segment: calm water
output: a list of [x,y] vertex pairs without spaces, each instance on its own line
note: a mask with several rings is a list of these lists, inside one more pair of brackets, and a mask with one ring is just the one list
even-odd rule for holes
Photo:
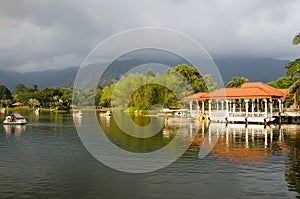
[[[12,128],[0,125],[0,198],[155,198],[294,198],[299,197],[300,189],[300,126],[267,126],[251,125],[246,128],[242,125],[229,125],[226,129],[222,126],[191,123],[186,133],[186,137],[194,140],[192,144],[182,157],[167,167],[154,172],[143,174],[133,174],[116,171],[105,166],[90,155],[81,142],[77,134],[71,114],[41,114],[37,116],[30,113],[22,113],[28,118],[29,124],[25,126]],[[179,125],[178,122],[169,122],[165,129],[150,139],[137,139],[123,133],[116,126],[113,118],[101,118],[100,122],[110,140],[119,146],[129,151],[140,152],[152,151],[158,149],[171,141],[175,135]],[[203,143],[207,145],[215,144],[210,153],[203,159],[199,159],[199,150]],[[134,118],[136,123],[143,126],[149,122],[149,118]],[[1,115],[1,121],[5,115]]]

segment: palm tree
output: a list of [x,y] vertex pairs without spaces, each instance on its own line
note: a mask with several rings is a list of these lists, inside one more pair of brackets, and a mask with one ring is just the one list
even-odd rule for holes
[[294,45],[298,45],[300,42],[300,33],[299,33],[296,35],[295,36],[292,41],[292,42]]
[[300,101],[300,81],[299,79],[293,83],[288,89],[287,93],[286,94],[287,96],[293,94],[294,101],[294,105],[295,107],[297,106],[299,101]]
[[[300,79],[298,76],[298,80],[293,83],[289,88],[287,92],[287,95],[292,94],[294,95],[294,105],[296,106],[300,100]],[[297,64],[297,60],[300,61],[298,60],[300,59],[295,60],[295,61],[288,64],[291,68],[290,69],[299,71],[299,64],[298,67],[295,67]],[[300,42],[300,33],[299,33],[293,38],[292,42],[294,45],[298,45]],[[292,66],[294,65],[294,69]]]

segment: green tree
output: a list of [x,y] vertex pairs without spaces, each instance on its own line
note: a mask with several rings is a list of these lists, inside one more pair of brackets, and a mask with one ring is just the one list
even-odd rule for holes
[[13,98],[16,102],[17,101],[24,103],[28,103],[28,100],[31,98],[35,98],[36,92],[38,91],[37,86],[36,84],[32,85],[32,87],[28,87],[23,84],[17,84],[15,88],[15,92],[13,94]]
[[50,107],[54,105],[54,101],[58,100],[56,96],[62,95],[61,94],[58,88],[46,88],[39,90],[36,94],[36,99],[38,99],[42,106],[45,107]]
[[300,42],[300,33],[299,33],[295,35],[292,41],[292,42],[294,45],[298,45]]
[[268,83],[268,85],[269,85],[275,88],[289,88],[298,78],[294,76],[290,77],[292,76],[289,76],[285,77],[281,77],[274,81]]
[[288,63],[285,67],[287,70],[287,74],[288,76],[292,76],[299,75],[300,69],[300,58],[297,59],[293,61]]
[[210,74],[205,74],[203,78],[206,85],[207,91],[211,92],[215,90],[217,85],[217,82],[214,81],[212,75]]
[[61,88],[59,89],[60,93],[59,98],[58,102],[59,101],[57,109],[60,110],[70,110],[71,108],[72,103],[73,89],[71,88]]
[[28,101],[28,105],[31,107],[35,107],[40,105],[39,101],[38,100],[34,98],[30,98]]
[[185,64],[181,64],[174,67],[169,70],[170,73],[180,73],[186,80],[191,86],[194,90],[196,92],[204,91],[208,88],[205,87],[205,83],[203,79],[202,75],[195,66],[191,67],[189,65]]
[[99,105],[105,106],[108,107],[106,106],[111,106],[111,102],[112,94],[116,85],[116,83],[112,83],[114,84],[111,84],[103,88],[103,90],[100,100]]
[[11,100],[12,98],[12,94],[10,90],[4,85],[0,84],[0,100]]
[[92,105],[99,105],[103,90],[103,89],[100,84],[97,84],[97,86],[95,92],[95,104]]
[[227,83],[226,87],[228,88],[241,87],[242,84],[250,81],[248,79],[244,77],[235,76]]

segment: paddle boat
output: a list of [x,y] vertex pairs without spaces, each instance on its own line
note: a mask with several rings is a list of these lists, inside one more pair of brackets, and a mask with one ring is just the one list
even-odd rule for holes
[[111,112],[109,111],[105,111],[107,112],[102,112],[98,115],[101,116],[111,116]]
[[3,122],[4,125],[22,125],[27,124],[27,121],[26,120],[22,115],[18,114],[14,113],[16,114],[13,114],[9,116],[7,116]]
[[81,110],[73,110],[73,116],[80,117],[82,117],[82,113],[83,114]]

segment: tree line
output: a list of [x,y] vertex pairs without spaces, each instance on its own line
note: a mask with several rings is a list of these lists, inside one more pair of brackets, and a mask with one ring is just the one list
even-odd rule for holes
[[[148,109],[155,105],[159,105],[165,108],[176,108],[181,107],[180,102],[182,98],[191,94],[199,92],[206,92],[216,90],[217,84],[210,74],[202,75],[195,66],[190,66],[186,64],[181,64],[171,68],[163,74],[154,74],[151,69],[145,74],[132,74],[122,77],[117,81],[103,88],[98,84],[94,85],[90,88],[83,91],[77,90],[73,90],[73,88],[48,88],[38,89],[38,85],[26,86],[23,84],[17,84],[13,93],[4,85],[0,84],[0,105],[3,107],[11,106],[13,102],[20,102],[31,107],[43,107],[58,110],[69,110],[75,106],[81,107],[86,106],[100,106],[109,107],[113,105],[123,110],[127,107],[136,107],[139,109]],[[268,84],[276,88],[294,88],[295,92],[299,89],[300,58],[288,63],[285,67],[287,70],[287,75],[269,83]],[[248,78],[235,76],[227,83],[226,87],[239,87],[244,83],[249,81]],[[298,44],[300,39],[300,33],[293,40],[293,44]],[[74,93],[78,97],[72,102]]]

